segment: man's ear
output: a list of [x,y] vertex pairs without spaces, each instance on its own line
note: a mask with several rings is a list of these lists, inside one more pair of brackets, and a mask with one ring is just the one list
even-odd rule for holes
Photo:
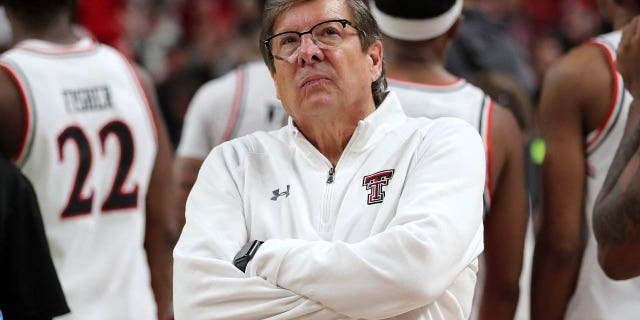
[[371,44],[367,52],[368,56],[368,60],[370,61],[371,65],[372,82],[378,79],[382,73],[383,51],[383,46],[381,40],[377,40],[372,44]]

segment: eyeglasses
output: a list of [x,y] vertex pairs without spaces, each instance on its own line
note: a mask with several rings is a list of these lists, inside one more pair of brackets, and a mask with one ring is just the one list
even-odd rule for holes
[[264,45],[274,58],[284,60],[289,59],[297,52],[301,45],[303,35],[310,34],[314,43],[321,48],[334,48],[340,45],[348,35],[345,29],[348,24],[359,31],[352,23],[344,19],[335,19],[318,23],[305,32],[289,31],[276,34],[264,40]]

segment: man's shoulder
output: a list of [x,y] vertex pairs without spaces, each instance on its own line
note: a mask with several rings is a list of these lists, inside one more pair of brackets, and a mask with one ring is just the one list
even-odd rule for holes
[[416,129],[424,132],[427,134],[434,134],[437,132],[449,130],[464,130],[471,129],[475,132],[476,130],[466,121],[457,117],[449,116],[442,117],[435,118],[419,117],[410,117],[407,121],[415,123]]
[[255,131],[246,135],[238,137],[222,143],[215,147],[214,149],[220,149],[220,152],[225,153],[232,152],[240,155],[244,155],[258,153],[266,153],[273,152],[282,147],[288,145],[287,141],[288,135],[286,131],[290,129],[286,126],[280,129],[272,131]]
[[477,130],[465,120],[455,117],[450,117],[446,116],[433,119],[424,117],[408,118],[405,126],[400,130],[408,130],[414,134],[418,134],[422,140],[421,144],[425,146],[433,145],[435,143],[439,144],[456,143],[475,143],[474,140],[479,140],[481,145],[481,139]]

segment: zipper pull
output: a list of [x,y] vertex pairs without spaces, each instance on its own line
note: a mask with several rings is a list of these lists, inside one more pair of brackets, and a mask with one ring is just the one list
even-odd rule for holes
[[326,183],[329,184],[333,183],[334,181],[335,170],[332,166],[329,171],[329,174]]

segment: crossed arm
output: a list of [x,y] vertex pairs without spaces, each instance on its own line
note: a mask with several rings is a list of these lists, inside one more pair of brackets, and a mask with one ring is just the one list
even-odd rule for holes
[[[385,230],[357,243],[314,241],[295,239],[267,239],[247,268],[246,275],[231,264],[233,257],[250,236],[242,213],[241,196],[234,178],[237,173],[233,165],[217,154],[221,148],[215,149],[205,162],[187,203],[187,222],[174,253],[174,298],[177,318],[192,319],[214,314],[221,319],[293,319],[297,318],[314,319],[388,318],[427,306],[444,295],[461,275],[475,278],[475,272],[468,267],[482,248],[482,195],[484,171],[483,150],[476,132],[469,127],[463,139],[471,140],[474,147],[457,148],[460,153],[445,157],[446,151],[436,152],[420,161],[406,182],[396,215]],[[442,145],[451,145],[450,141],[443,141]]]

